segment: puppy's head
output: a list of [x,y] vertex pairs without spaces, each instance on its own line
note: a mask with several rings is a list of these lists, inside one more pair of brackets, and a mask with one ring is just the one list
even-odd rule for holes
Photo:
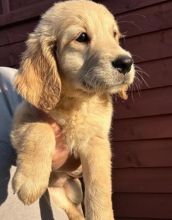
[[119,44],[120,34],[117,24],[112,14],[102,5],[86,0],[74,0],[58,3],[56,4],[44,14],[38,26],[30,36],[27,42],[27,49],[24,54],[18,74],[16,78],[15,84],[18,91],[26,100],[38,108],[48,111],[54,108],[59,100],[61,92],[65,93],[68,89],[68,93],[75,94],[83,93],[87,94],[104,93],[114,93],[119,92],[121,87],[125,84],[130,85],[134,79],[134,66],[131,54],[127,51],[121,48]]

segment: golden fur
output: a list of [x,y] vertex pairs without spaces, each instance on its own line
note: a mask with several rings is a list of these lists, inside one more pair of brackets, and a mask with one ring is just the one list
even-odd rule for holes
[[[79,180],[75,179],[81,174],[81,167],[73,169],[69,166],[63,167],[55,173],[51,173],[52,156],[55,149],[56,144],[54,133],[48,122],[41,117],[39,109],[47,114],[61,126],[65,139],[67,145],[70,149],[71,155],[80,160],[82,166],[85,189],[85,207],[87,220],[114,220],[111,197],[111,151],[109,141],[109,131],[111,123],[112,111],[112,104],[111,95],[120,91],[123,86],[132,84],[134,77],[134,69],[133,64],[129,73],[124,76],[112,67],[111,62],[120,55],[132,56],[119,46],[119,41],[120,33],[117,24],[112,15],[103,5],[84,0],[73,0],[56,4],[45,13],[36,29],[29,37],[27,44],[27,49],[23,55],[21,64],[15,82],[16,90],[27,100],[18,107],[15,115],[11,137],[13,145],[17,152],[17,169],[13,181],[13,185],[14,191],[18,193],[19,198],[26,204],[31,204],[41,196],[48,187],[51,200],[59,207],[63,208],[68,215],[70,220],[81,220],[85,219],[79,207],[82,200],[82,192]],[[87,32],[90,38],[90,42],[82,43],[76,40],[81,32]]]

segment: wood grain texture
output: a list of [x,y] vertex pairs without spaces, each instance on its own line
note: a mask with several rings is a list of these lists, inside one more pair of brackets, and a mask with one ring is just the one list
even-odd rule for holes
[[130,217],[131,219],[140,217],[141,218],[153,218],[164,219],[172,219],[172,213],[171,209],[172,199],[172,194],[164,194],[140,193],[133,194],[123,193],[114,193],[113,196],[114,204],[114,208],[117,217],[129,218]]
[[147,7],[153,5],[154,5],[168,1],[166,0],[136,0],[105,0],[101,0],[98,2],[100,2],[106,5],[115,15],[128,12],[128,11],[132,11],[140,8]]
[[2,27],[10,24],[10,25],[15,23],[18,22],[25,21],[29,19],[37,17],[38,18],[39,18],[41,14],[47,10],[54,2],[58,2],[54,0],[49,0],[41,3],[38,0],[36,4],[27,6],[28,7],[18,9],[10,12],[8,15],[0,15],[0,27]]
[[11,26],[2,28],[0,32],[0,46],[7,46],[13,44],[22,42],[26,40],[28,36],[29,33],[31,33],[38,22],[37,19],[33,19],[23,23],[19,23]]
[[[167,86],[172,85],[172,79],[171,68],[169,68],[172,62],[172,55],[171,57],[163,59],[151,61],[143,62],[145,63],[141,63],[137,66],[142,69],[140,71],[139,69],[137,75],[136,73],[136,78],[139,78],[139,80],[136,79],[134,84],[138,84],[141,90],[142,89],[148,89],[152,88],[163,87]],[[132,89],[137,90],[137,87],[135,86],[132,87],[134,88]],[[143,77],[146,82],[146,83],[140,78]],[[136,66],[136,70],[137,72],[137,67]],[[140,75],[142,76],[139,76]]]
[[[167,86],[169,87],[165,87],[154,89],[145,90],[138,92],[131,92],[129,93],[129,97],[127,101],[124,101],[119,98],[114,103],[115,112],[114,116],[116,119],[133,118],[139,117],[152,116],[170,114],[172,111],[172,86]],[[172,84],[172,79],[171,82]]]
[[[154,168],[161,167],[172,167],[172,137],[171,139],[153,140],[136,141],[116,142],[112,142],[113,162],[113,167],[116,168],[151,168],[156,167]],[[145,172],[149,171],[145,169]]]
[[[15,10],[21,8],[27,7],[27,6],[36,4],[38,1],[39,0],[26,0],[28,1],[24,0],[14,0],[16,1],[12,0],[9,0],[10,8],[11,10]],[[46,0],[42,0],[42,4],[44,2],[46,2]]]
[[[121,32],[127,36],[128,37],[144,34],[165,29],[170,28],[172,27],[172,1],[168,1],[161,4],[157,4],[152,6],[140,9],[136,11],[132,11],[116,17],[120,26]],[[136,2],[138,1],[133,1]]]
[[172,131],[171,127],[172,123],[172,114],[170,115],[166,115],[155,117],[148,117],[131,119],[115,120],[114,121],[114,128],[111,133],[112,141],[118,141],[139,140],[156,139],[171,138],[172,136]]
[[164,168],[138,168],[118,169],[113,169],[113,181],[117,184],[113,184],[113,191],[117,193],[155,193],[172,193],[172,167]]
[[129,38],[123,46],[133,54],[135,62],[138,63],[147,61],[160,59],[170,57],[172,56],[172,40],[171,42],[172,34],[172,29],[168,29],[170,30],[165,30],[153,33],[151,33],[148,35],[142,35],[138,37]]
[[0,47],[0,65],[3,66],[10,66],[8,67],[14,66],[19,64],[20,59],[22,52],[24,52],[25,47],[25,43],[23,42],[21,43],[17,43],[6,46]]

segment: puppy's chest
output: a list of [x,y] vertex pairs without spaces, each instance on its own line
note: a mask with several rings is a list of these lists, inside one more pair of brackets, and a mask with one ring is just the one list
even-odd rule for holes
[[75,111],[73,111],[67,114],[66,112],[60,111],[54,115],[53,116],[57,122],[59,124],[60,124],[64,135],[67,146],[72,150],[70,151],[75,151],[77,148],[86,146],[91,138],[95,136],[99,136],[103,138],[107,137],[109,130],[111,122],[111,118],[112,110],[111,108],[102,108],[102,106],[90,106],[86,104],[79,109]]

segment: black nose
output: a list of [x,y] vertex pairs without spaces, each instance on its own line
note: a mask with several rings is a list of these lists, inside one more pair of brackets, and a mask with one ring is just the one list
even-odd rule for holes
[[133,61],[131,57],[127,56],[121,56],[119,57],[112,62],[113,67],[117,69],[120,73],[124,74],[124,75],[129,72],[133,63]]

